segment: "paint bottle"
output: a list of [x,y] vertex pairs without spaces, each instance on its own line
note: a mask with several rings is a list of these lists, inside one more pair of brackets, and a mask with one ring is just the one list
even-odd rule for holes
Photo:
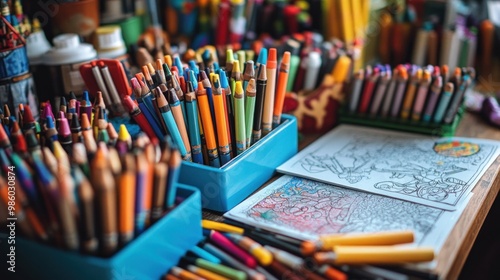
[[76,34],[69,33],[56,36],[53,40],[54,47],[49,50],[43,57],[43,64],[48,67],[53,87],[51,93],[50,99],[55,102],[52,104],[59,104],[59,97],[67,94],[72,90],[77,96],[82,94],[86,87],[79,71],[80,66],[96,58],[96,52],[92,45],[85,43],[81,43],[78,35]]

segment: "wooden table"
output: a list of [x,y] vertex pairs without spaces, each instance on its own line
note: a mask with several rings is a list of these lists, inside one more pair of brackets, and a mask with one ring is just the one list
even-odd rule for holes
[[[457,279],[470,251],[487,215],[500,189],[500,178],[497,176],[500,169],[500,156],[487,171],[472,190],[474,194],[437,256],[437,266],[433,272],[438,274],[443,279]],[[487,139],[500,140],[500,129],[495,128],[476,115],[466,113],[461,122],[456,133],[457,136],[481,138]],[[203,218],[218,221],[224,220],[219,212],[204,211]],[[318,138],[321,135],[307,135],[299,144],[299,150],[303,148]],[[280,176],[275,176],[266,185],[278,178]]]

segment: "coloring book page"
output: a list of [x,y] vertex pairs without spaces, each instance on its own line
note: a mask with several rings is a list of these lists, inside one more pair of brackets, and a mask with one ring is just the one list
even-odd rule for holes
[[279,172],[344,187],[401,199],[446,210],[454,210],[459,202],[467,196],[487,169],[499,155],[499,145],[497,141],[455,137],[443,138],[349,125],[342,125],[324,135],[277,168]]
[[415,237],[415,242],[411,246],[432,246],[437,252],[442,245],[461,214],[472,194],[459,204],[456,211],[449,211],[379,195],[334,186],[302,178],[284,175],[244,201],[225,214],[224,217],[267,230],[300,239],[315,239],[322,234],[373,232],[401,230],[413,230]]

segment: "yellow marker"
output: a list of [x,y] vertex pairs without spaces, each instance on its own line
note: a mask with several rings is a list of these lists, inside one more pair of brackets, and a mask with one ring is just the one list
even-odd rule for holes
[[348,77],[349,72],[351,64],[351,59],[347,56],[343,55],[338,58],[338,59],[333,70],[332,69],[332,74],[335,83],[343,83]]
[[202,228],[212,230],[231,233],[243,234],[244,230],[243,228],[238,227],[223,223],[209,220],[202,220]]
[[195,274],[208,280],[229,280],[229,278],[224,277],[220,275],[205,269],[192,265],[187,265],[187,270]]
[[313,258],[319,264],[331,263],[334,264],[397,264],[432,261],[434,258],[434,252],[433,248],[427,247],[416,248],[406,247],[384,246],[334,246],[333,252],[324,252],[316,253]]
[[254,256],[259,263],[264,266],[270,265],[273,260],[273,255],[270,251],[265,248],[260,244],[253,240],[248,237],[242,235],[229,233],[227,235],[229,239],[237,244],[247,251],[253,256]]
[[302,243],[301,250],[304,255],[309,255],[317,251],[323,251],[332,250],[333,247],[339,245],[354,245],[361,246],[378,245],[376,246],[385,245],[393,245],[405,243],[410,243],[414,241],[414,235],[412,231],[388,231],[386,232],[367,233],[351,234],[346,234],[324,235],[320,236],[318,240],[312,241],[305,241]]

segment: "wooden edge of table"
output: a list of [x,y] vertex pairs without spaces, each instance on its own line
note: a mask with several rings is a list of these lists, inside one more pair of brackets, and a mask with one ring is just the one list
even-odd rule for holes
[[500,158],[499,156],[480,179],[472,191],[473,194],[464,211],[455,225],[437,256],[437,265],[433,272],[438,274],[441,279],[457,279],[472,247],[484,221],[500,189],[500,178],[498,175],[500,168]]

